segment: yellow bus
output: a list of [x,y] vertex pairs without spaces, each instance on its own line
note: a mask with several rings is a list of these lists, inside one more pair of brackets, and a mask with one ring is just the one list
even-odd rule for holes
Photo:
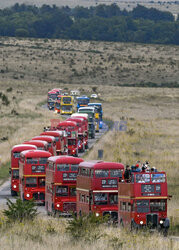
[[73,112],[73,97],[71,96],[63,95],[65,96],[61,96],[61,106],[60,113],[63,114],[70,114],[70,116]]

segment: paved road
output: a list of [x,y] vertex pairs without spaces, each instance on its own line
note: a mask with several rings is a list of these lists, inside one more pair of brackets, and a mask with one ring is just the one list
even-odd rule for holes
[[[6,198],[10,198],[10,200],[15,201],[15,198],[11,197],[10,188],[10,177],[4,184],[0,186],[0,208],[6,206]],[[96,141],[100,139],[104,133],[104,130],[100,130],[99,133],[96,133],[95,138],[96,139],[89,139],[89,149],[87,150],[90,150],[96,142]],[[41,215],[45,215],[46,214],[45,209],[43,206],[38,206],[38,211]],[[79,157],[83,157],[84,153],[79,153]]]

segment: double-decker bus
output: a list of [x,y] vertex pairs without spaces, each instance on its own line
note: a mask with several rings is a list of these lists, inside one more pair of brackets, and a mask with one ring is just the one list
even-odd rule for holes
[[66,148],[64,142],[64,138],[63,140],[64,135],[63,131],[54,131],[50,130],[48,131],[43,132],[39,135],[53,136],[55,137],[56,145],[56,151],[57,155],[64,155],[66,152]]
[[72,114],[73,110],[73,97],[71,96],[65,96],[65,95],[63,96],[62,94],[61,99],[61,108],[60,113],[63,114]]
[[97,112],[99,115],[99,128],[102,129],[103,125],[103,115],[102,104],[100,103],[89,103],[88,106],[91,107],[95,106],[97,108]]
[[83,159],[70,156],[58,156],[54,157],[49,157],[48,162],[46,173],[46,184],[45,199],[45,203],[46,209],[48,214],[54,214],[58,212],[59,214],[64,215],[69,215],[73,212],[74,214],[76,211],[76,180],[78,169],[79,163],[83,161]]
[[48,150],[54,157],[56,154],[56,143],[55,138],[54,136],[50,136],[42,135],[44,136],[40,135],[42,136],[36,136],[31,139],[32,140],[39,140],[46,141],[48,144]]
[[68,155],[70,155],[78,157],[78,128],[76,122],[68,121],[63,121],[65,122],[60,122],[57,126],[57,130],[65,130],[67,132],[68,144]]
[[59,95],[62,94],[62,89],[58,88],[55,88],[51,90],[54,91]]
[[118,198],[119,208],[118,221],[120,225],[127,227],[131,227],[131,229],[137,229],[145,226],[152,228],[157,228],[162,230],[167,231],[169,227],[169,221],[167,217],[167,199],[169,198],[167,188],[167,181],[165,172],[138,172],[132,173],[132,177],[131,182],[120,182],[118,186],[119,190],[119,194]]
[[12,147],[11,154],[11,167],[10,171],[11,175],[11,194],[12,196],[16,196],[19,191],[19,167],[20,153],[25,150],[36,149],[38,148],[34,145],[30,145],[20,144]]
[[78,97],[76,98],[77,102],[77,110],[81,107],[89,106],[88,105],[89,101],[90,103],[90,98],[86,96],[80,96],[82,97]]
[[23,142],[23,144],[34,145],[37,147],[37,150],[41,150],[48,151],[48,142],[47,141],[35,140],[29,140],[31,141],[27,141]]
[[55,103],[55,111],[56,113],[60,113],[61,109],[61,95],[58,95],[56,100]]
[[19,169],[19,186],[20,196],[22,200],[29,200],[33,198],[34,198],[36,202],[40,203],[44,203],[45,201],[45,182],[46,170],[47,162],[48,158],[52,155],[49,152],[40,150],[29,150],[21,152],[20,156]]
[[88,149],[88,114],[82,113],[81,114],[77,113],[74,113],[70,116],[73,118],[82,118],[84,120],[85,126],[85,138],[84,139],[85,149]]
[[79,115],[84,114],[88,114],[88,131],[89,137],[93,139],[94,137],[95,139],[95,113],[96,111],[94,107],[82,107],[78,109],[78,111]]
[[77,216],[93,213],[97,216],[103,216],[108,215],[113,222],[117,222],[118,214],[118,183],[122,178],[124,170],[124,165],[120,163],[111,162],[95,161],[84,162],[80,163],[78,172],[77,181]]
[[71,117],[66,120],[67,121],[71,121],[76,122],[78,129],[78,151],[80,152],[84,152],[85,150],[85,126],[86,124],[84,119],[83,118],[75,117]]

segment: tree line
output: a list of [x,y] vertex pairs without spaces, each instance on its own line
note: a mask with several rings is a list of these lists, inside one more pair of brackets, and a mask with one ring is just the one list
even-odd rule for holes
[[179,45],[179,18],[175,22],[173,15],[169,12],[160,11],[154,8],[149,8],[139,5],[131,11],[121,10],[116,4],[106,5],[100,5],[88,8],[78,6],[74,8],[70,8],[67,6],[61,7],[45,5],[38,7],[24,4],[20,5],[17,2],[14,6],[0,10],[0,36],[26,37],[43,38],[56,38],[82,40],[113,41],[128,42],[149,43],[172,44]]

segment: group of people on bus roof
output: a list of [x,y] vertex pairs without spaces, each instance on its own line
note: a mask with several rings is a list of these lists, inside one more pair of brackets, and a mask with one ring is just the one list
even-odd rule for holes
[[139,161],[137,161],[136,164],[131,166],[131,167],[128,165],[126,165],[126,168],[124,174],[124,178],[126,181],[130,181],[131,179],[131,177],[132,173],[139,172],[146,173],[153,172],[157,172],[157,169],[154,167],[150,167],[149,162],[147,161],[144,162],[146,163],[142,163]]

